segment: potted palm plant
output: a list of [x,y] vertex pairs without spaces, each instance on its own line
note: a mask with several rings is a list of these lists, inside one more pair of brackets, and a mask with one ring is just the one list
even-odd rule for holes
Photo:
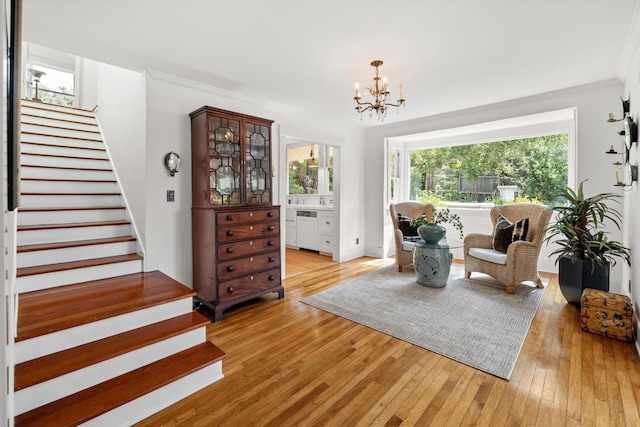
[[557,255],[556,263],[559,268],[559,286],[566,300],[573,305],[580,305],[580,299],[584,288],[590,288],[608,291],[610,266],[615,265],[617,259],[621,259],[631,266],[630,250],[619,242],[609,240],[606,233],[600,229],[605,221],[609,221],[619,229],[623,218],[618,210],[610,206],[612,202],[619,203],[619,195],[612,193],[603,193],[590,197],[584,197],[583,180],[576,191],[568,187],[562,190],[558,196],[564,198],[568,203],[551,208],[557,212],[557,219],[547,227],[546,243],[552,241],[560,246],[550,255]]

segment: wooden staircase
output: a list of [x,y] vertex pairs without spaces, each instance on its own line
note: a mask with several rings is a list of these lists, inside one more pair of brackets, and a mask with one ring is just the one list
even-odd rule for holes
[[94,114],[88,111],[29,101],[22,101],[21,200],[18,212],[16,289],[19,294],[18,328],[15,346],[14,415],[15,426],[130,425],[222,378],[222,361],[225,354],[206,339],[206,326],[210,321],[192,309],[195,292],[158,271],[143,273],[143,256]]

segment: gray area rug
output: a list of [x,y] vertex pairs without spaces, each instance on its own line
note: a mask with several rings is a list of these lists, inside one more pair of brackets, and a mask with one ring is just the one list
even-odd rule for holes
[[533,283],[518,285],[514,295],[507,294],[503,285],[488,276],[477,273],[465,280],[463,266],[453,264],[447,286],[442,288],[430,288],[417,284],[413,269],[409,268],[399,274],[395,265],[388,266],[305,298],[301,302],[364,325],[507,380],[511,375],[530,325],[544,293],[544,289],[536,288]]

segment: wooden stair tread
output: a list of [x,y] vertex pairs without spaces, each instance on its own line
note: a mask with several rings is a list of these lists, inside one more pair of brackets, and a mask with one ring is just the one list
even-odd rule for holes
[[96,239],[60,242],[25,245],[17,246],[17,252],[22,253],[38,251],[69,248],[105,244],[127,242],[134,241],[137,239],[133,236],[129,235],[130,236],[124,236],[104,238]]
[[59,196],[57,195],[65,196],[117,196],[122,194],[118,192],[103,192],[105,193],[99,192],[21,192],[21,195],[34,196]]
[[89,171],[93,171],[112,172],[112,169],[108,168],[91,168],[71,167],[55,166],[43,165],[25,164],[20,165],[23,169],[24,167],[39,168],[52,169],[69,170],[76,170]]
[[35,132],[25,131],[21,131],[22,136],[23,135],[32,135],[50,137],[54,138],[69,139],[86,141],[99,142],[103,142],[102,139],[90,138],[71,136],[55,135],[47,133]]
[[37,126],[42,127],[60,130],[69,131],[86,132],[84,133],[100,134],[100,131],[94,130],[79,129],[57,126],[50,125],[44,124],[31,122],[27,122],[23,120],[21,123],[23,125]]
[[16,365],[14,385],[16,391],[23,389],[107,360],[198,328],[203,327],[210,323],[209,319],[197,312],[192,312],[105,338],[72,348],[24,362]]
[[112,220],[108,221],[82,222],[72,223],[50,224],[45,224],[23,225],[17,227],[17,232],[24,231],[46,230],[48,229],[75,228],[103,226],[126,225],[130,224],[130,220]]
[[97,266],[132,261],[141,260],[142,256],[136,253],[121,255],[83,260],[52,264],[40,265],[36,266],[17,268],[17,277],[24,277],[34,275],[51,273],[70,270]]
[[106,210],[125,209],[125,206],[86,206],[84,207],[19,207],[17,212],[52,212],[71,211],[94,210]]
[[191,348],[82,391],[15,417],[15,426],[63,426],[76,425],[85,422],[171,383],[176,380],[222,360],[225,356],[224,352],[208,341]]
[[75,156],[63,155],[43,153],[21,152],[22,155],[28,155],[41,157],[45,157],[62,158],[67,159],[86,160],[105,161],[109,162],[110,160],[107,158],[102,158],[82,156]]
[[75,146],[71,145],[53,144],[44,143],[40,142],[26,141],[22,140],[21,143],[22,144],[50,147],[71,149],[99,151],[103,152],[107,150],[105,148],[89,147]]
[[92,281],[23,293],[19,295],[17,336],[15,341],[20,341],[105,319],[174,301],[195,296],[194,291],[159,271],[136,273]]
[[[25,117],[30,117],[44,119],[61,122],[65,123],[69,123],[80,124],[90,126],[97,127],[97,123],[88,123],[81,121],[65,119],[58,118],[34,114],[21,112],[21,116]],[[86,117],[92,117],[90,116],[83,116]],[[47,110],[50,111],[52,110]]]
[[45,182],[72,182],[95,183],[117,183],[117,181],[112,179],[108,180],[104,179],[105,180],[100,180],[78,179],[71,179],[49,178],[21,178],[21,181]]

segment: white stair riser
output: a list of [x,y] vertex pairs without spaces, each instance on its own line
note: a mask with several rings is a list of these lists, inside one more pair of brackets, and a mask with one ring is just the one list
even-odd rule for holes
[[104,149],[105,146],[102,140],[98,141],[93,141],[65,138],[55,137],[44,135],[22,134],[22,140],[24,141],[58,145],[80,147]]
[[102,149],[88,149],[77,147],[54,146],[48,145],[26,144],[21,144],[21,151],[30,153],[41,154],[47,154],[67,156],[86,157],[91,157],[107,159],[108,158],[106,150]]
[[123,207],[122,209],[102,209],[80,210],[50,211],[41,211],[29,212],[19,211],[17,216],[18,226],[27,225],[61,224],[67,222],[73,223],[80,222],[90,222],[105,221],[122,220],[127,219],[126,211]]
[[133,261],[123,262],[97,266],[68,270],[36,275],[18,277],[16,280],[16,289],[18,293],[30,292],[35,290],[48,289],[69,284],[82,283],[89,281],[98,280],[116,276],[140,272],[142,271],[142,260],[135,260]]
[[58,195],[21,195],[20,200],[20,206],[27,207],[77,207],[100,206],[121,206],[123,202],[120,195],[66,195],[62,196]]
[[66,119],[70,117],[74,120],[78,117],[82,117],[93,118],[93,113],[89,111],[85,111],[66,107],[54,104],[45,104],[41,102],[30,100],[22,100],[22,112],[31,113],[38,112],[39,115],[44,115],[45,112],[58,113],[62,113],[59,118]]
[[94,239],[109,238],[132,235],[132,228],[130,224],[124,224],[120,225],[109,225],[67,228],[58,228],[34,230],[19,230],[17,234],[17,242],[18,246],[44,243],[65,242]]
[[137,252],[137,241],[131,241],[129,242],[123,242],[83,246],[39,251],[23,252],[17,254],[17,268],[29,267],[33,266],[53,264],[76,261],[87,259],[124,255]]
[[106,159],[82,159],[59,157],[55,157],[32,155],[26,153],[22,153],[21,158],[21,162],[31,165],[48,166],[74,168],[108,170],[112,170],[110,162]]
[[23,165],[20,172],[22,178],[60,179],[78,179],[101,180],[111,180],[115,179],[114,171],[94,171],[66,169],[49,168],[31,167]]
[[20,186],[21,192],[35,192],[58,193],[119,193],[119,188],[116,182],[92,182],[70,181],[42,181],[22,180]]
[[28,340],[16,342],[15,347],[16,364],[31,360],[49,354],[75,347],[134,329],[152,324],[191,312],[193,308],[192,298],[183,298],[178,300],[150,307],[144,309],[105,319],[68,329],[44,335]]
[[95,123],[86,123],[86,120],[76,120],[72,117],[63,117],[59,119],[45,116],[44,114],[40,114],[34,113],[34,115],[26,115],[31,113],[22,114],[22,126],[31,125],[40,125],[66,128],[81,131],[97,132],[99,129]]
[[[89,125],[98,123],[94,117],[88,117],[76,115],[72,115],[59,112],[55,111],[44,110],[40,110],[32,108],[26,108],[25,109],[23,105],[22,112],[26,114],[30,114],[44,117],[55,120],[67,120],[84,123]],[[33,117],[23,116],[23,119],[27,121],[32,121],[35,119]],[[63,121],[58,123],[64,123]]]
[[222,370],[222,360],[208,366],[128,403],[82,424],[83,427],[126,426],[132,425],[162,410],[211,384],[216,382],[224,377]]
[[206,328],[203,327],[147,346],[82,369],[24,389],[16,391],[14,395],[15,405],[15,415],[18,415],[53,401],[67,396],[138,368],[202,343],[206,341]]
[[101,138],[100,134],[95,132],[95,128],[93,132],[86,132],[77,130],[67,129],[62,129],[54,127],[33,125],[28,123],[21,123],[21,132],[27,132],[40,133],[55,136],[62,136],[82,139],[86,138],[91,139],[99,139]]

